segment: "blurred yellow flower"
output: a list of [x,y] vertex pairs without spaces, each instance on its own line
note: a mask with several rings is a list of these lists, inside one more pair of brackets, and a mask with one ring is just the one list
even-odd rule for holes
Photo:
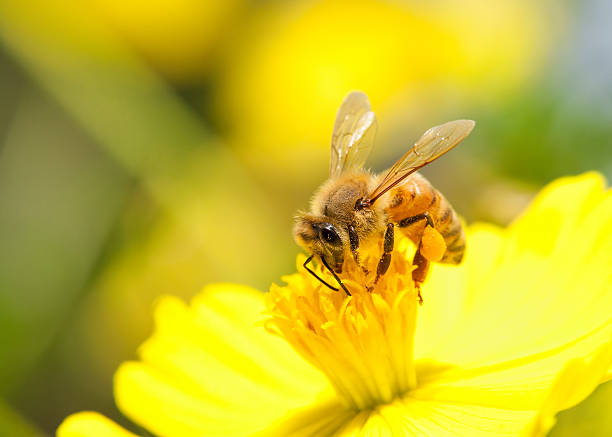
[[229,37],[234,35],[229,31],[241,21],[246,4],[246,0],[175,0],[131,1],[109,0],[65,1],[24,0],[19,2],[3,2],[0,6],[0,21],[4,27],[0,33],[16,40],[18,45],[36,44],[45,55],[53,60],[77,65],[85,59],[91,58],[106,61],[111,72],[113,68],[132,67],[133,59],[124,55],[124,45],[146,60],[150,65],[170,79],[180,82],[202,82],[205,74],[211,70],[217,57],[222,54]]
[[106,22],[110,24],[114,30],[154,66],[171,79],[181,81],[202,81],[204,75],[212,67],[213,55],[218,55],[225,47],[223,43],[231,35],[233,26],[237,25],[246,4],[245,0],[226,0],[222,1],[206,0],[142,0],[136,1],[106,0],[94,0],[94,4]]
[[[497,435],[543,435],[552,427],[556,413],[581,401],[601,382],[611,377],[612,353],[612,193],[598,174],[560,179],[544,189],[527,211],[507,230],[481,224],[470,227],[465,263],[458,267],[435,265],[423,290],[425,304],[420,308],[407,273],[412,246],[405,240],[398,241],[391,270],[371,292],[365,291],[360,271],[349,265],[346,282],[353,292],[352,298],[325,288],[302,269],[284,279],[288,285],[273,287],[267,296],[238,285],[209,286],[188,305],[173,297],[164,297],[157,306],[155,334],[140,348],[140,361],[122,364],[115,377],[115,395],[120,410],[136,423],[159,436],[234,436]],[[132,436],[96,413],[80,413],[67,418],[57,431],[60,437],[125,437]]]
[[380,114],[411,101],[411,117],[418,118],[434,108],[439,115],[443,105],[458,99],[462,101],[490,100],[512,91],[536,70],[554,37],[556,11],[553,5],[517,0],[489,2],[485,0],[413,2],[392,2],[381,0],[325,0],[282,3],[260,13],[261,18],[242,48],[228,53],[231,67],[223,77],[225,90],[220,99],[221,112],[236,131],[236,143],[242,146],[255,143],[259,147],[269,147],[286,154],[286,149],[306,145],[328,146],[329,124],[343,96],[352,89],[360,89],[367,93]]

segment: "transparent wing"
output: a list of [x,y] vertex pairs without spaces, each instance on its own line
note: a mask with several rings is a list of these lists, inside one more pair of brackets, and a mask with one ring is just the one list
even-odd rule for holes
[[456,120],[432,128],[425,132],[419,140],[391,167],[377,187],[372,192],[368,197],[368,202],[371,204],[386,192],[414,172],[438,158],[453,148],[463,140],[470,133],[476,123],[471,120]]
[[372,149],[377,126],[375,115],[371,110],[367,96],[361,92],[351,92],[344,100],[337,114],[332,136],[331,147],[330,176],[334,177],[348,170],[359,168],[364,165]]

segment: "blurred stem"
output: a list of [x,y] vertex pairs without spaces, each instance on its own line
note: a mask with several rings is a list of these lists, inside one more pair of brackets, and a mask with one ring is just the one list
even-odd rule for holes
[[4,436],[19,437],[43,437],[47,435],[29,423],[22,417],[2,401],[0,401],[0,435]]

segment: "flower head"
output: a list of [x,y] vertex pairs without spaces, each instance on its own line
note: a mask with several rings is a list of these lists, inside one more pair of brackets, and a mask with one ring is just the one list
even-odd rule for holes
[[[284,278],[286,286],[274,286],[266,296],[244,287],[228,285],[210,286],[189,305],[168,296],[157,306],[155,334],[140,349],[140,361],[123,364],[116,375],[115,387],[118,406],[132,420],[159,436],[255,435],[260,436],[461,435],[542,435],[554,424],[554,414],[583,400],[600,383],[610,377],[612,354],[612,191],[604,191],[601,176],[589,174],[560,180],[547,187],[526,213],[506,230],[481,224],[470,228],[465,262],[459,267],[436,265],[422,290],[426,304],[420,307],[409,276],[412,246],[406,239],[397,242],[389,272],[376,284],[350,260],[342,275],[353,296],[329,290],[302,270]],[[60,437],[131,436],[94,413],[81,413],[68,418],[57,432]],[[378,258],[374,250],[364,258],[367,271]]]
[[[389,270],[377,283],[374,275],[363,272],[376,272],[377,254],[382,253],[382,246],[378,252],[370,251],[362,260],[362,265],[358,266],[352,258],[346,259],[344,267],[347,287],[351,290],[351,296],[328,288],[306,273],[301,265],[306,257],[298,257],[298,273],[282,278],[288,285],[281,287],[273,285],[267,297],[267,328],[287,340],[298,353],[326,375],[344,404],[350,408],[361,410],[387,403],[416,386],[413,352],[417,313],[417,296],[410,273],[411,247],[408,239],[401,239]],[[320,268],[317,275],[325,277],[326,273]]]

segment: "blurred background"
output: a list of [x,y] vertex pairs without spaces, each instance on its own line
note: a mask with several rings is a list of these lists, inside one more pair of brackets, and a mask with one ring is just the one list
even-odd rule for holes
[[[426,128],[460,117],[477,120],[476,130],[461,146],[423,171],[469,222],[484,220],[507,225],[542,185],[559,176],[597,169],[612,180],[612,2],[605,0],[568,1],[489,0],[374,1],[122,0],[0,1],[0,436],[52,435],[64,416],[83,409],[97,410],[125,424],[112,401],[112,374],[121,361],[135,357],[137,346],[151,333],[153,301],[165,292],[189,298],[211,281],[242,282],[264,291],[283,274],[294,271],[297,248],[290,235],[295,210],[306,207],[312,191],[327,176],[331,130],[337,108],[350,89],[367,92],[379,119],[377,146],[369,163],[379,171],[399,157]],[[604,385],[582,405],[562,414],[552,436],[612,435],[612,386]]]

